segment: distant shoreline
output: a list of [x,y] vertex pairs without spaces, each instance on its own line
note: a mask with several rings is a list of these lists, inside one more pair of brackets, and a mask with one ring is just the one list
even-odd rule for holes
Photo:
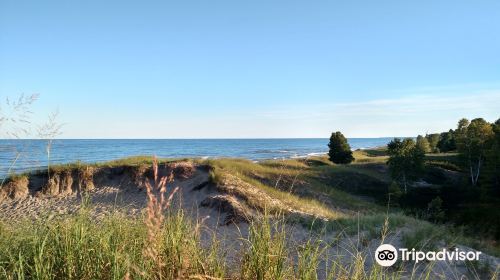
[[[327,137],[286,137],[284,138],[272,137],[270,138],[57,138],[53,139],[54,141],[63,140],[91,141],[98,140],[96,141],[134,140],[312,140],[319,140],[330,139]],[[363,139],[377,139],[400,138],[416,138],[416,136],[386,136],[382,137],[347,137],[348,140]],[[19,138],[15,139],[9,138],[0,138],[0,141],[24,141],[28,140],[41,141],[46,141],[46,139],[34,138]]]

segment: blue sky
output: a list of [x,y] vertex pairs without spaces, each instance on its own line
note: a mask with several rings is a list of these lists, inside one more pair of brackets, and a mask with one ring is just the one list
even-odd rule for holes
[[36,121],[41,121],[52,110],[59,109],[64,138],[222,138],[245,137],[328,137],[331,131],[341,130],[349,137],[407,136],[450,129],[462,117],[483,117],[490,121],[500,118],[500,1],[209,1],[0,1],[0,97],[39,93],[41,97],[34,107]]

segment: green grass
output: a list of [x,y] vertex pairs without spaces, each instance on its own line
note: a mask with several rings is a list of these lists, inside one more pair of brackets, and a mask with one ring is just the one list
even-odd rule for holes
[[433,166],[438,167],[444,169],[454,171],[459,171],[463,170],[457,165],[446,161],[432,161],[427,163],[431,166]]
[[[336,166],[333,168],[324,167],[318,169],[319,172],[333,175],[336,174],[347,174],[350,176],[356,176],[356,174],[360,174],[368,176],[384,182],[390,182],[391,180],[386,167],[384,163],[384,165],[369,163],[371,164],[364,164],[342,165]],[[384,169],[384,172],[379,171]]]
[[457,162],[458,160],[458,153],[454,152],[448,152],[446,153],[430,153],[426,154],[426,159],[431,160],[447,161],[452,162]]
[[[371,170],[363,165],[347,166],[333,165],[324,161],[326,157],[314,157],[306,159],[293,159],[282,161],[267,161],[256,163],[241,159],[223,159],[209,160],[205,162],[213,168],[212,175],[216,180],[221,180],[225,173],[229,173],[254,186],[264,191],[272,197],[285,203],[289,207],[311,213],[316,213],[331,219],[346,217],[346,213],[350,211],[374,212],[383,210],[384,208],[338,189],[319,178],[333,174],[341,174],[355,177],[357,173],[379,176],[376,172]],[[334,207],[342,208],[343,212],[333,211]],[[256,205],[259,209],[265,207]],[[385,179],[384,175],[379,175]]]
[[365,163],[369,162],[374,163],[382,163],[388,160],[387,148],[377,148],[375,149],[371,149],[357,150],[353,151],[353,155],[355,159],[355,163]]
[[362,215],[339,219],[328,223],[326,225],[330,230],[341,231],[349,235],[355,234],[359,232],[368,231],[377,232],[378,234],[374,236],[379,236],[383,228],[386,221],[388,222],[388,229],[393,230],[397,229],[406,225],[414,224],[418,221],[410,217],[403,215],[399,213],[392,213],[388,215],[383,213],[378,213],[376,214]]
[[[300,188],[305,183],[302,179],[304,175],[310,172],[309,167],[299,161],[287,161],[282,164],[274,161],[268,161],[257,164],[250,161],[239,159],[218,159],[205,162],[212,167],[212,177],[215,183],[220,183],[225,174],[230,174],[237,177],[243,181],[263,191],[272,198],[280,201],[288,207],[309,213],[313,213],[331,219],[335,219],[344,215],[343,214],[328,207],[320,201],[312,197],[302,196],[296,195],[296,188]],[[267,208],[266,201],[254,199],[247,201],[254,208],[262,209]],[[284,209],[272,209],[278,212]],[[294,189],[294,183],[296,184]]]
[[142,253],[148,245],[147,230],[142,219],[135,219],[117,214],[95,222],[86,211],[90,208],[84,208],[81,212],[75,215],[53,220],[34,223],[27,221],[9,225],[1,224],[0,231],[0,279],[216,279],[235,278],[244,280],[257,279],[341,279],[401,279],[401,272],[383,269],[377,265],[369,269],[364,266],[367,256],[353,248],[349,252],[353,257],[347,264],[343,258],[333,255],[327,250],[331,245],[317,238],[310,237],[292,244],[283,218],[273,219],[265,215],[262,219],[253,221],[249,227],[248,235],[241,235],[240,240],[242,245],[236,258],[232,261],[230,270],[219,240],[215,239],[203,244],[200,238],[200,227],[184,216],[183,211],[173,210],[167,211],[159,240],[161,244],[159,257],[164,265],[159,267]]
[[[165,279],[185,278],[189,276],[199,279],[226,277],[229,272],[219,245],[221,241],[214,238],[210,244],[201,244],[199,226],[185,217],[182,212],[170,212],[161,231],[161,259],[168,265],[160,269],[143,257],[143,250],[147,245],[147,231],[142,220],[114,215],[97,222],[84,212],[77,215],[45,222],[23,222],[12,224],[0,223],[0,279],[125,279],[145,279],[160,275]],[[361,234],[361,238],[371,240],[404,229],[402,242],[408,247],[432,249],[443,242],[447,244],[463,244],[498,256],[497,246],[479,241],[451,228],[432,224],[397,213],[386,214],[386,208],[336,188],[330,183],[332,178],[346,181],[347,186],[356,176],[386,183],[390,181],[386,171],[384,150],[364,151],[355,151],[356,163],[349,165],[336,165],[329,162],[326,157],[314,157],[306,159],[273,160],[256,163],[240,159],[192,160],[197,163],[211,166],[212,182],[219,183],[228,173],[260,190],[290,208],[327,217],[330,221],[314,220],[300,220],[305,227],[317,231],[349,235]],[[320,272],[326,279],[400,279],[399,272],[383,270],[376,266],[369,270],[364,267],[365,257],[355,251],[351,252],[353,260],[347,265],[335,256],[328,256],[325,248],[331,245],[312,238],[290,247],[288,234],[282,221],[266,218],[251,223],[248,236],[240,237],[244,244],[235,274],[241,279],[315,279]],[[140,156],[91,165],[98,167],[149,165],[153,158]],[[76,163],[65,165],[53,166],[53,171],[80,168],[85,164]],[[248,203],[256,209],[267,209],[257,199]],[[444,155],[438,159],[452,159],[455,155]],[[177,161],[172,159],[161,159],[159,163]],[[329,263],[325,271],[325,258]]]
[[404,246],[410,250],[414,248],[414,249],[424,251],[436,251],[439,247],[439,243],[443,241],[446,243],[451,243],[451,235],[448,234],[445,229],[428,223],[422,223],[412,231],[405,232],[402,237],[402,242]]
[[[330,222],[324,223],[320,220],[312,220],[300,221],[305,227],[310,227],[312,222],[314,230],[326,230],[332,232],[342,232],[351,235],[359,231],[367,233],[368,238],[378,237],[387,217],[389,229],[393,231],[404,227],[414,231],[414,235],[406,232],[404,238],[410,245],[425,242],[422,238],[427,234],[434,237],[425,244],[432,245],[439,240],[449,242],[458,242],[499,256],[497,247],[489,243],[480,243],[455,230],[451,227],[440,226],[395,212],[386,215],[387,207],[366,201],[330,185],[324,180],[318,179],[330,176],[345,178],[349,182],[353,177],[362,175],[385,183],[389,182],[388,174],[376,171],[372,167],[373,163],[350,165],[309,165],[303,160],[269,161],[259,163],[238,159],[210,160],[208,164],[214,168],[216,176],[223,176],[223,172],[228,172],[264,191],[271,196],[284,202],[290,207],[313,213],[320,213],[324,216],[329,218]],[[295,179],[294,192],[282,191],[287,188],[279,187],[278,179],[287,186]],[[329,203],[320,202],[317,198],[322,195]],[[341,208],[342,212],[334,211],[333,207]],[[379,191],[385,192],[386,188]]]
[[[79,161],[63,164],[55,164],[50,166],[50,173],[60,173],[66,171],[83,169],[87,167],[106,168],[118,167],[125,166],[136,166],[145,165],[149,166],[153,163],[154,157],[152,156],[132,156],[110,161],[93,163],[86,163]],[[176,158],[157,158],[159,164],[183,161],[192,161],[196,163],[197,159]],[[46,174],[48,169],[39,169],[37,170],[25,172],[21,174],[12,174],[8,177],[23,175],[24,176],[29,176],[31,172],[31,174]]]
[[336,207],[353,212],[372,213],[382,211],[383,207],[374,203],[366,201],[358,197],[338,189],[319,180],[312,177],[308,179],[311,189],[317,192],[323,193],[327,195],[330,201],[330,204]]
[[[153,164],[154,157],[150,156],[134,156],[125,158],[94,164],[98,167],[107,167],[126,166],[149,165]],[[195,160],[184,158],[156,158],[159,164],[163,163],[167,163],[183,161],[195,161]]]
[[84,211],[76,215],[57,220],[33,222],[27,221],[9,225],[3,224],[0,231],[0,279],[127,279],[151,279],[153,275],[161,275],[165,280],[197,274],[219,277],[224,276],[225,269],[215,247],[203,248],[199,242],[199,235],[191,221],[185,218],[182,212],[168,213],[160,237],[162,243],[160,256],[166,264],[160,271],[143,256],[143,251],[147,244],[147,231],[142,220],[126,218],[119,215],[110,216],[101,221],[97,222]]
[[425,161],[426,159],[427,164],[445,169],[451,170],[454,171],[459,171],[461,170],[460,165],[460,161],[457,153],[453,153],[449,152],[451,153],[438,153],[426,154]]
[[241,274],[241,279],[288,279],[291,275],[291,266],[288,257],[288,251],[286,241],[286,231],[282,222],[271,222],[269,218],[264,219],[252,222],[249,229],[249,234],[247,239],[241,238],[246,241],[247,249],[242,259]]
[[[366,182],[377,180],[383,183],[390,183],[390,178],[387,172],[380,172],[380,163],[376,160],[370,163],[362,163],[349,165],[319,164],[306,164],[311,160],[323,162],[326,157],[314,157],[310,159],[303,159],[280,161],[267,161],[259,163],[238,159],[225,159],[208,161],[221,177],[223,172],[228,172],[257,187],[269,194],[273,197],[286,202],[288,206],[306,211],[316,211],[331,219],[326,228],[331,231],[341,231],[351,234],[356,233],[358,229],[367,233],[371,237],[378,235],[385,221],[387,207],[360,199],[356,196],[341,190],[329,184],[328,176],[346,181],[347,185],[354,183],[353,178],[364,176],[371,179],[362,179]],[[487,242],[479,242],[474,238],[470,238],[453,227],[436,225],[395,212],[389,214],[389,228],[394,229],[405,227],[415,230],[415,235],[405,234],[406,241],[415,244],[425,241],[419,239],[424,236],[426,232],[436,237],[432,242],[436,241],[438,237],[447,242],[457,242],[499,256],[498,246]],[[317,220],[313,222],[316,228],[324,229],[325,224]],[[295,185],[292,193],[285,191],[292,181]],[[301,221],[305,226],[310,226],[311,221]],[[332,211],[333,207],[341,208],[342,212]],[[321,202],[317,198],[321,196],[327,200]],[[387,192],[385,188],[378,192]],[[357,213],[360,213],[358,221]],[[386,167],[384,162],[382,167]]]

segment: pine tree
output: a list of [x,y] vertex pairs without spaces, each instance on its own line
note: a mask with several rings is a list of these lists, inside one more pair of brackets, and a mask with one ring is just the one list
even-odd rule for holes
[[337,131],[331,135],[329,145],[328,143],[329,151],[329,160],[335,163],[340,164],[349,164],[354,160],[350,146],[347,141],[347,140],[341,132]]

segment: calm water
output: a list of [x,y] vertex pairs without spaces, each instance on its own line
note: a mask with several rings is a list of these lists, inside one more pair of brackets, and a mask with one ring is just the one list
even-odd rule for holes
[[[51,164],[79,161],[91,163],[112,160],[130,156],[143,155],[153,155],[166,158],[193,157],[201,158],[208,157],[239,157],[256,160],[301,157],[310,155],[327,153],[328,139],[323,139],[195,139],[162,139],[149,140],[145,139],[137,140],[54,140],[51,150]],[[0,140],[0,177],[5,176],[13,162],[17,158],[12,170],[18,172],[43,168],[47,163],[47,156],[45,150],[47,142],[42,140]],[[393,138],[352,138],[348,140],[352,149],[378,147],[386,144]]]

